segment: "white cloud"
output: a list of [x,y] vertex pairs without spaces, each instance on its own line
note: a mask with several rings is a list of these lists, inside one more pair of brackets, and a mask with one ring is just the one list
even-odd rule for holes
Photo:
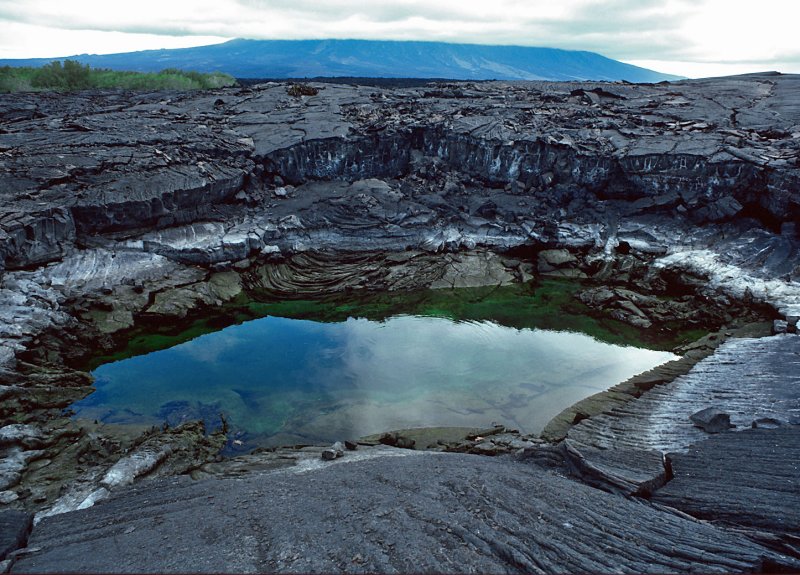
[[241,346],[243,340],[235,334],[235,330],[224,331],[203,335],[170,349],[173,354],[188,356],[195,362],[210,364],[216,364],[220,359],[222,355]]
[[[351,318],[329,331],[337,336],[329,355],[336,358],[333,367],[326,356],[313,379],[339,403],[364,404],[364,408],[351,413],[352,425],[359,430],[375,430],[418,425],[474,425],[482,417],[522,427],[529,431],[539,431],[549,419],[576,401],[676,357],[670,353],[604,344],[584,334],[512,328],[486,322],[454,322],[447,319],[398,316],[381,323]],[[385,421],[393,411],[402,417],[393,423]]]
[[152,34],[137,34],[109,31],[87,30],[73,30],[54,28],[18,23],[0,23],[0,58],[52,58],[85,53],[98,54],[134,51],[163,48],[181,48],[218,43],[229,39],[215,36],[172,36]]
[[666,63],[657,69],[690,75],[693,64],[711,65],[746,71],[768,69],[800,72],[800,51],[797,46],[795,26],[800,19],[800,3],[789,0],[651,0],[479,0],[397,0],[369,3],[353,0],[140,0],[130,3],[89,0],[0,0],[0,57],[61,56],[84,52],[97,53],[207,44],[235,37],[262,39],[339,38],[434,40],[490,44],[511,44],[591,50],[625,61],[657,61]]
[[680,75],[692,78],[703,78],[736,75],[764,71],[776,71],[800,73],[800,64],[793,62],[780,62],[772,61],[737,63],[713,62],[700,62],[653,60],[624,60],[627,63],[664,73]]

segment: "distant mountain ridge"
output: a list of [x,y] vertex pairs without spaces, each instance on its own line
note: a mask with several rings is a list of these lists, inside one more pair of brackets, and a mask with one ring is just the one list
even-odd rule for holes
[[460,44],[436,42],[353,40],[255,40],[235,39],[219,44],[191,48],[152,50],[104,55],[78,55],[50,58],[0,60],[0,65],[23,66],[40,66],[56,59],[72,59],[94,67],[149,72],[172,68],[205,72],[221,71],[240,78],[284,78],[329,77],[442,78],[458,80],[594,80],[642,82],[655,82],[680,78],[617,61],[592,52],[535,47]]

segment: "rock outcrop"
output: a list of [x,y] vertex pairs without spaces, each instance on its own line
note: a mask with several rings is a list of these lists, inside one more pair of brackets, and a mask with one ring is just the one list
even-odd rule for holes
[[[89,93],[72,97],[5,95],[2,110],[3,189],[2,254],[7,270],[56,260],[81,239],[108,233],[136,236],[136,232],[204,221],[224,223],[216,231],[207,229],[204,236],[222,239],[234,229],[246,238],[245,253],[263,249],[278,232],[291,232],[280,221],[311,201],[332,202],[373,221],[370,227],[435,230],[506,236],[506,243],[524,243],[532,238],[555,239],[542,220],[611,221],[600,214],[666,213],[699,224],[753,216],[770,229],[791,231],[800,217],[798,162],[800,116],[786,99],[800,84],[795,76],[757,75],[661,85],[588,84],[528,83],[467,84],[459,86],[459,97],[431,96],[427,89],[387,90],[326,85],[315,96],[291,97],[283,85],[274,84],[210,94],[151,94]],[[399,180],[357,190],[347,183],[371,178]],[[297,186],[332,180],[343,183],[285,191],[285,182]],[[301,217],[291,225],[310,232],[321,227]],[[226,202],[256,204],[258,210],[227,209]],[[352,237],[333,220],[322,228]],[[245,227],[237,226],[247,214],[256,216]],[[278,205],[295,198],[294,205],[285,211]],[[602,94],[589,100],[576,93]],[[230,260],[224,250],[215,259]]]

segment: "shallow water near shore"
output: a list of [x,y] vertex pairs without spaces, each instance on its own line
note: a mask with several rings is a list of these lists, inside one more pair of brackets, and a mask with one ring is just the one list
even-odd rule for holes
[[[542,286],[518,286],[381,295],[360,301],[247,302],[229,316],[234,324],[212,333],[196,323],[175,334],[140,334],[119,357],[94,369],[97,391],[72,407],[78,417],[114,423],[176,424],[201,417],[213,428],[224,415],[240,448],[299,443],[318,443],[358,437],[391,429],[433,426],[486,426],[496,422],[531,434],[540,431],[550,418],[577,401],[675,357],[672,353],[632,345],[632,333],[621,326],[593,319],[574,306],[570,285],[557,282]],[[149,347],[156,349],[182,340],[176,345],[129,358],[125,356]],[[579,329],[614,342],[603,341]]]

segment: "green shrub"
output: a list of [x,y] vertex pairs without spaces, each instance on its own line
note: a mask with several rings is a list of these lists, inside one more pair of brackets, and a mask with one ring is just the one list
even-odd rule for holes
[[62,71],[65,86],[67,90],[76,90],[85,89],[91,86],[91,71],[88,65],[81,65],[78,61],[65,60],[63,64]]
[[13,68],[9,66],[0,67],[0,93],[31,91],[33,88],[30,75],[18,68]]

